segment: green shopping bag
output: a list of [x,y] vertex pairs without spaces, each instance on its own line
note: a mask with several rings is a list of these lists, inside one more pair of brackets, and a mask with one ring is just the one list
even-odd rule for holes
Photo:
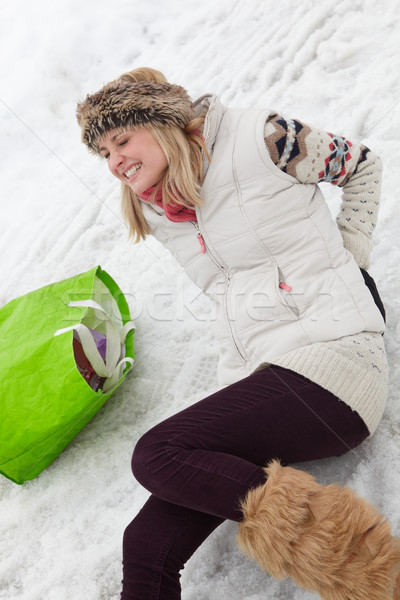
[[[133,326],[125,297],[113,279],[98,266],[86,272],[42,288],[15,299],[0,309],[0,473],[19,484],[34,478],[53,461],[97,412],[120,384],[133,363]],[[102,386],[95,392],[78,369],[74,345],[76,338],[99,377]],[[102,356],[93,338],[93,331],[105,338],[105,356]]]

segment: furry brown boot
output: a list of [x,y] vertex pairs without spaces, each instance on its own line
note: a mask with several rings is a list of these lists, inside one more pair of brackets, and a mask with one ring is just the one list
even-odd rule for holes
[[291,577],[298,585],[310,591],[319,593],[323,600],[400,600],[400,540],[391,536],[390,526],[375,508],[360,498],[349,488],[332,485],[322,487],[310,474],[288,467],[282,467],[278,461],[272,461],[266,469],[267,479],[265,484],[250,491],[242,504],[244,519],[239,525],[238,546],[271,575],[278,578]]

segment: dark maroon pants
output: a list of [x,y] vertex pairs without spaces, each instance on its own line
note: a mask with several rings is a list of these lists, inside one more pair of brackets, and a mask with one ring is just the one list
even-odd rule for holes
[[248,377],[215,393],[155,426],[138,441],[133,455],[132,466],[135,477],[152,494],[142,509],[126,529],[123,542],[123,585],[122,600],[176,600],[180,598],[180,571],[188,559],[213,530],[226,519],[238,521],[242,518],[239,503],[250,489],[265,482],[263,467],[272,459],[279,458],[284,465],[344,454],[361,443],[369,434],[360,416],[332,394],[304,377],[283,368],[273,366],[254,373]]

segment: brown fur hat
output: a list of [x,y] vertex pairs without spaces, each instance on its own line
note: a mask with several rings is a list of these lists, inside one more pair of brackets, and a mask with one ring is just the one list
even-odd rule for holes
[[185,89],[178,85],[167,83],[157,83],[152,81],[128,82],[120,78],[107,84],[96,93],[87,95],[85,100],[77,104],[77,119],[82,131],[82,140],[93,154],[99,154],[99,140],[112,129],[121,129],[144,126],[148,124],[165,125],[176,125],[181,128],[185,127],[190,120],[195,117],[192,102]]

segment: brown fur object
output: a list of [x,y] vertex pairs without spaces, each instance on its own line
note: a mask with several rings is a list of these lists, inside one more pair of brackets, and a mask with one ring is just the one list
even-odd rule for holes
[[107,84],[96,93],[87,95],[85,100],[77,104],[77,119],[82,131],[82,140],[93,154],[99,154],[99,140],[112,129],[122,130],[151,124],[158,125],[175,125],[183,129],[194,116],[194,112],[192,102],[185,89],[178,85],[167,83],[157,83],[152,81],[128,82],[120,78]]
[[267,480],[265,484],[250,491],[242,505],[244,519],[239,525],[238,546],[271,575],[278,578],[291,577],[298,585],[312,592],[317,592],[325,600],[400,600],[400,542],[392,537],[389,523],[385,521],[376,509],[359,497],[349,488],[332,485],[322,487],[310,474],[288,467],[282,467],[278,461],[272,461],[265,470],[267,474]]

